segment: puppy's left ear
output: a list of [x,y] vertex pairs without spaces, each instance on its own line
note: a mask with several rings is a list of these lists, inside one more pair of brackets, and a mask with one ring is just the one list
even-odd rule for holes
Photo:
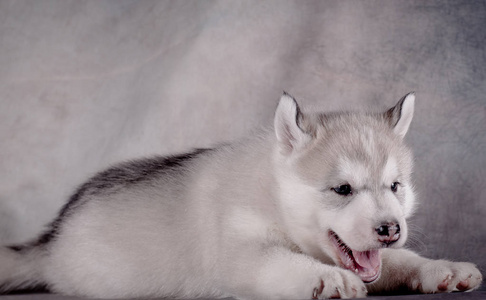
[[303,116],[295,99],[288,94],[284,92],[280,99],[278,106],[275,113],[274,124],[274,128],[278,143],[282,153],[288,155],[303,148],[310,140],[311,138],[308,134],[303,131],[300,125]]
[[394,132],[398,135],[403,138],[408,130],[413,117],[415,97],[415,93],[411,92],[403,97],[399,101],[395,106],[391,108],[385,113],[385,117],[388,121]]

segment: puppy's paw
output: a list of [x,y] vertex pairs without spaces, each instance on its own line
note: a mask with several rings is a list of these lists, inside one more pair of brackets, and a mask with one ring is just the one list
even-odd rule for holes
[[422,293],[433,293],[457,291],[466,291],[478,288],[482,280],[482,276],[478,269],[473,264],[465,262],[453,262],[441,260],[432,260],[420,267],[418,277],[411,285]]
[[319,277],[312,294],[312,299],[335,299],[362,298],[366,297],[367,290],[361,279],[350,271],[336,267]]

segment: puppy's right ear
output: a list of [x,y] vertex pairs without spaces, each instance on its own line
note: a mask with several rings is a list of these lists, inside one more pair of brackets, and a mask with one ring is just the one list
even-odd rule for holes
[[295,99],[285,92],[280,99],[275,115],[274,124],[274,128],[278,143],[282,154],[288,155],[300,149],[310,141],[311,137],[303,131],[299,125],[303,116]]

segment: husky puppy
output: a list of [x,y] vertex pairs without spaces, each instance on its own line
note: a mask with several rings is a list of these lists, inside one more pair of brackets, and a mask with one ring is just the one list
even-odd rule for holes
[[213,149],[200,149],[184,155],[151,158],[122,163],[96,175],[78,189],[45,233],[36,240],[25,245],[0,248],[0,288],[2,292],[41,286],[58,293],[100,298],[168,297],[182,298],[231,296],[240,299],[305,299],[366,297],[367,292],[383,292],[404,289],[426,293],[472,290],[479,286],[483,277],[472,263],[427,259],[402,248],[408,235],[406,219],[412,214],[415,201],[411,178],[413,156],[403,140],[412,119],[415,95],[411,93],[401,99],[396,106],[382,113],[303,113],[294,99],[286,93],[282,96],[275,114],[274,130]]

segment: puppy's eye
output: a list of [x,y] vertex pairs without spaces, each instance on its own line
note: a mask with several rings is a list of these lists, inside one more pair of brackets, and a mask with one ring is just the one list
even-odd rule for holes
[[346,184],[342,185],[338,186],[340,187],[336,187],[332,188],[333,191],[340,195],[347,196],[352,194],[352,189],[350,185],[349,184]]
[[394,193],[397,192],[399,184],[401,183],[398,182],[394,182],[391,186],[392,193],[393,191]]

